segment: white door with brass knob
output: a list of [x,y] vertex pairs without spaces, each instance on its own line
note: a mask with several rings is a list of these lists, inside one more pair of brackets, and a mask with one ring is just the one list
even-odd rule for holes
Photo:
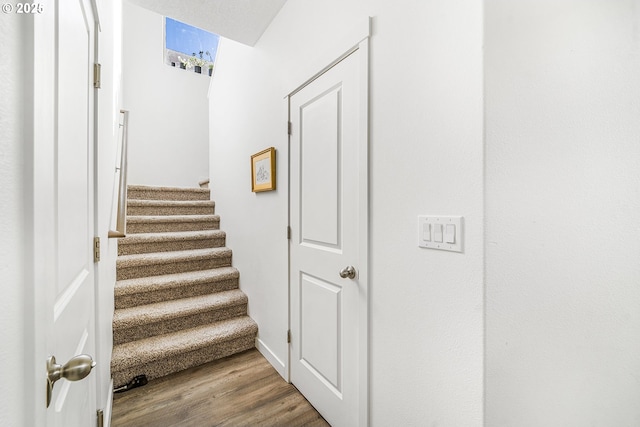
[[290,221],[291,227],[290,256],[290,380],[333,427],[367,426],[367,338],[366,221],[367,216],[366,115],[366,49],[358,49],[290,97],[291,134],[290,139]]
[[41,107],[36,110],[34,144],[34,207],[33,230],[35,323],[34,399],[33,403],[34,425],[50,427],[83,427],[96,425],[96,374],[91,371],[96,362],[95,321],[95,267],[93,254],[94,218],[94,106],[93,65],[95,61],[95,20],[92,0],[57,0],[46,2],[44,12],[34,17],[35,75],[35,104]]

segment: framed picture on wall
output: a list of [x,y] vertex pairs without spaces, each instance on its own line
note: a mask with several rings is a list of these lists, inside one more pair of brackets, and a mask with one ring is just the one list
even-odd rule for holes
[[273,146],[251,156],[251,172],[252,192],[259,192],[275,190],[276,188],[276,152]]

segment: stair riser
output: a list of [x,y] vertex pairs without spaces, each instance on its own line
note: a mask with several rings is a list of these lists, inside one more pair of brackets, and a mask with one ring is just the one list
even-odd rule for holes
[[129,188],[127,194],[128,199],[147,200],[210,200],[210,195],[209,190],[203,191],[180,191],[146,190],[133,189]]
[[211,258],[190,260],[164,264],[141,265],[128,267],[117,267],[117,280],[123,280],[143,277],[154,276],[200,270],[204,270],[222,267],[231,266],[231,255],[226,256],[214,257]]
[[121,386],[127,383],[135,376],[144,374],[150,380],[162,377],[179,371],[238,353],[255,347],[255,331],[250,334],[235,339],[176,356],[161,359],[146,364],[134,365],[136,360],[128,360],[134,366],[127,366],[117,371],[112,367],[112,374],[115,388]]
[[178,331],[184,329],[192,328],[204,324],[246,315],[247,313],[247,305],[245,304],[230,307],[214,308],[207,311],[177,318],[164,320],[154,323],[140,323],[133,327],[124,329],[119,329],[114,323],[113,338],[115,345],[131,341],[147,338],[154,336]]
[[219,220],[208,220],[210,221],[192,222],[178,222],[158,223],[154,222],[134,223],[127,223],[127,234],[149,233],[172,232],[188,231],[209,230],[213,229],[215,230],[219,229]]
[[127,215],[144,216],[152,216],[175,215],[211,215],[215,214],[215,210],[214,206],[175,206],[177,207],[169,206],[127,206]]
[[223,280],[211,283],[204,283],[190,284],[183,286],[176,285],[171,287],[166,286],[153,291],[133,294],[123,295],[115,297],[115,309],[120,309],[166,301],[197,296],[234,289],[238,289],[238,277],[233,279]]
[[201,249],[219,247],[225,246],[225,237],[218,237],[216,238],[211,238],[192,240],[169,241],[161,242],[155,242],[131,244],[118,243],[118,255],[124,255],[161,252],[178,251],[196,249]]

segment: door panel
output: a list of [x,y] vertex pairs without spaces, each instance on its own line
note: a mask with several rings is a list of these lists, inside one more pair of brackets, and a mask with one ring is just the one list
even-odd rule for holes
[[340,249],[341,204],[340,195],[340,148],[341,85],[300,106],[300,138],[301,172],[300,176],[301,210],[300,226],[302,243],[323,246],[327,248]]
[[[54,24],[50,29],[55,48],[53,106],[53,150],[39,154],[41,162],[50,164],[52,182],[36,182],[40,195],[51,199],[50,212],[40,212],[36,214],[53,216],[53,230],[46,230],[53,235],[43,240],[52,242],[47,262],[52,264],[52,274],[42,286],[48,291],[44,302],[45,312],[43,317],[47,356],[54,356],[57,364],[63,365],[77,354],[95,355],[95,292],[93,250],[94,220],[94,180],[93,176],[94,154],[94,92],[92,81],[94,54],[94,17],[91,2],[87,0],[58,0],[55,4]],[[72,382],[62,378],[55,382],[50,405],[46,411],[46,425],[50,427],[75,427],[96,425],[96,377],[90,373],[85,379]],[[45,364],[43,359],[37,370],[38,377],[43,378],[42,391],[46,388],[42,370]]]
[[342,290],[341,286],[302,273],[300,281],[300,360],[307,370],[314,375],[339,397],[341,397],[342,359],[341,332],[342,326],[340,317]]
[[357,269],[363,255],[360,250],[358,214],[361,210],[359,192],[367,190],[359,185],[360,169],[358,154],[361,147],[361,124],[364,119],[360,105],[359,55],[357,50],[290,97],[290,117],[292,124],[290,151],[290,220],[292,231],[290,247],[291,344],[290,377],[292,382],[333,427],[358,426],[360,414],[359,366],[360,336],[367,329],[361,326],[359,317],[362,307],[365,283],[361,283],[358,278],[343,278],[338,274],[345,266],[352,265]]
[[88,176],[88,130],[89,74],[90,34],[92,30],[86,23],[84,13],[77,0],[60,2],[58,29],[58,105],[57,166],[57,191],[58,207],[57,216],[59,237],[58,242],[59,293],[82,275],[86,275],[88,269],[86,255],[88,228],[87,180]]

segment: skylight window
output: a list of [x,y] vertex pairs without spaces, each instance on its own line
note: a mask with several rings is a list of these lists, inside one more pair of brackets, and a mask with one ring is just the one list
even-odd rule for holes
[[212,71],[216,56],[219,40],[219,36],[215,34],[170,18],[166,16],[165,21],[165,63],[175,67],[198,73],[212,75]]

